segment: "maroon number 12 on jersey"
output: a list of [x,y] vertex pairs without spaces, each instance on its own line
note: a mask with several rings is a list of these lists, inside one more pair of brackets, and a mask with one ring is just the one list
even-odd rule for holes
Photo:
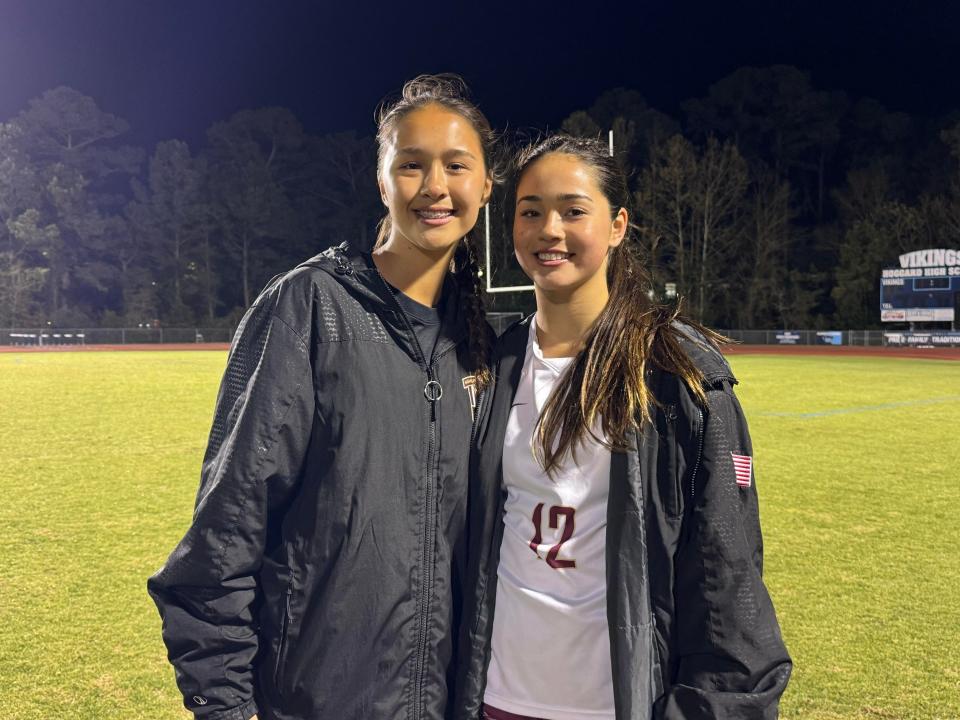
[[[558,559],[558,555],[563,544],[573,536],[575,524],[574,520],[575,508],[563,506],[552,506],[549,510],[549,525],[551,529],[557,529],[560,516],[565,517],[560,541],[548,551],[546,559],[549,566],[555,569],[570,568],[576,567],[576,561],[572,559]],[[534,509],[532,519],[535,533],[529,544],[539,559],[539,546],[542,541],[542,514],[544,503],[539,503]]]

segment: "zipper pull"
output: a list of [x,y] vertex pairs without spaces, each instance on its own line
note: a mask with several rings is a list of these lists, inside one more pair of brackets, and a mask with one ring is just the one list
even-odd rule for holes
[[443,392],[442,385],[432,377],[432,372],[429,375],[430,378],[423,388],[424,395],[430,404],[431,416],[430,418],[431,422],[436,422],[436,410],[437,402],[442,398]]
[[424,395],[429,402],[434,403],[442,398],[443,393],[443,389],[440,383],[434,379],[430,379],[423,388]]

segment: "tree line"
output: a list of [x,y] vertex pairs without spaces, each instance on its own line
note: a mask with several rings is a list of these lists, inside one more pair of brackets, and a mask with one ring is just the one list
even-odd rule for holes
[[[960,220],[960,112],[932,119],[889,110],[874,100],[815,88],[808,74],[791,66],[738,69],[672,115],[651,107],[639,91],[620,88],[604,92],[591,107],[571,113],[561,125],[568,133],[603,138],[611,128],[634,193],[638,248],[658,297],[671,282],[693,316],[721,328],[879,327],[879,272],[904,252],[925,247],[956,247]],[[207,129],[203,146],[195,150],[179,139],[160,142],[150,152],[123,142],[129,124],[74,89],[59,86],[30,101],[27,108],[0,126],[0,327],[50,325],[56,327],[127,326],[156,321],[166,325],[233,325],[269,277],[343,239],[369,247],[383,211],[376,185],[374,138],[353,132],[312,136],[289,110],[275,107],[241,111]],[[498,284],[516,284],[518,270],[508,268],[509,242],[501,228],[494,228]],[[487,303],[501,310],[530,304],[527,296],[497,295]]]

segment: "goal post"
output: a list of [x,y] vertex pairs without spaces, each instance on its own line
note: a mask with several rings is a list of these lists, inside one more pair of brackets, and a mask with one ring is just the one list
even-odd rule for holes
[[490,204],[488,203],[484,208],[484,213],[485,257],[485,265],[484,269],[485,277],[485,292],[492,293],[521,292],[533,291],[535,287],[531,284],[527,285],[494,286],[493,281],[493,269],[491,245]]
[[[485,277],[485,289],[487,293],[529,292],[534,290],[533,284],[500,286],[494,285],[494,277],[491,246],[490,202],[484,206],[484,212],[485,262],[484,269]],[[614,134],[611,128],[608,133],[608,150],[611,158],[614,154]]]

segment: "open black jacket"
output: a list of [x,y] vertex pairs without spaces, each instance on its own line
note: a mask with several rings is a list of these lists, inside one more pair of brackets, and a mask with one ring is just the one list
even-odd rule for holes
[[[633,450],[612,455],[606,541],[607,598],[616,716],[620,720],[773,720],[791,671],[791,661],[784,646],[772,603],[762,581],[762,548],[756,487],[738,487],[731,454],[753,455],[744,414],[732,390],[736,381],[725,359],[687,328],[690,338],[684,347],[704,374],[708,406],[702,410],[679,377],[657,370],[648,373],[648,384],[660,402],[653,421],[634,437]],[[524,362],[530,317],[502,335],[494,359],[495,384],[484,396],[471,456],[470,577],[479,578],[466,606],[455,716],[458,720],[480,719],[490,650],[505,499],[501,466],[505,428]]]
[[467,330],[452,291],[431,366],[425,362],[409,323],[370,259],[341,245],[274,279],[251,307],[237,331],[220,391],[191,526],[164,566],[147,584],[163,618],[163,635],[187,709],[208,720],[297,720],[440,719],[446,712],[457,604],[464,568],[468,452],[474,404],[466,353]]

